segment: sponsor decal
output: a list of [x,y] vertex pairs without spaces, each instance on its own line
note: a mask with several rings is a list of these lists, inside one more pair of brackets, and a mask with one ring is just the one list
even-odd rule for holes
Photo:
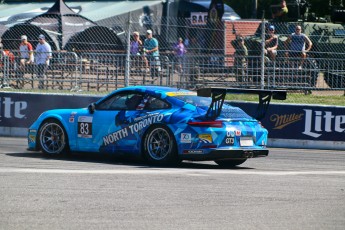
[[77,113],[76,112],[72,112],[70,115],[69,120],[70,123],[74,123],[75,117],[75,116]]
[[270,117],[270,121],[274,122],[274,126],[273,129],[282,129],[288,125],[299,121],[302,120],[302,119],[304,115],[303,113],[298,114],[292,113],[294,114],[283,114],[285,115],[272,114]]
[[228,137],[226,138],[225,139],[225,143],[229,145],[234,145],[234,138],[229,137],[231,138]]
[[324,132],[330,133],[333,132],[343,133],[344,135],[345,129],[345,115],[335,115],[330,111],[314,111],[310,109],[304,109],[305,113],[305,124],[303,134],[316,138],[319,138],[322,134]]
[[78,137],[87,138],[92,138],[92,123],[93,117],[87,116],[82,116],[78,117]]
[[6,119],[15,118],[22,119],[26,117],[24,113],[23,112],[27,109],[28,105],[26,101],[13,101],[11,97],[0,97],[0,120],[1,122],[3,118],[8,118]]
[[234,131],[230,130],[232,131],[227,131],[227,137],[235,137],[235,131]]
[[166,94],[169,96],[176,96],[191,95],[197,95],[197,93],[195,92],[167,92]]
[[[237,134],[238,130],[234,131],[235,130],[229,130],[231,131],[227,131],[227,137],[224,139],[225,143],[225,144],[230,145],[234,145],[235,140],[234,136],[235,138],[235,134],[236,132]],[[240,133],[239,131],[239,135],[241,135],[241,132]]]
[[191,134],[192,133],[181,133],[181,143],[191,143],[191,138],[192,140]]
[[201,142],[206,143],[211,143],[213,142],[211,134],[199,134],[198,137],[199,138]]
[[138,121],[126,127],[116,131],[103,137],[103,142],[105,146],[112,144],[124,138],[139,132],[146,127],[154,123],[155,123],[159,122],[163,120],[164,116],[163,114],[155,114],[153,115],[140,117],[135,120]]
[[108,135],[104,137],[103,138],[104,145],[106,146],[110,144],[112,144],[124,138],[129,136],[129,128],[127,127],[124,128],[119,130]]
[[236,130],[235,132],[236,136],[241,136],[241,130]]
[[37,130],[33,129],[29,129],[29,133],[37,133]]
[[29,144],[30,143],[35,143],[36,141],[36,135],[31,135],[31,133],[28,137]]

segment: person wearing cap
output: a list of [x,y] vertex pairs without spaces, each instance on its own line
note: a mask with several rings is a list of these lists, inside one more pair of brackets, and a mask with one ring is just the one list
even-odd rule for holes
[[37,68],[37,78],[39,78],[40,79],[39,84],[39,88],[43,90],[44,84],[45,73],[49,65],[50,61],[50,60],[52,57],[52,53],[51,46],[46,42],[45,37],[43,34],[39,35],[39,42],[37,46],[36,45],[35,55],[36,53],[35,61]]
[[267,55],[273,62],[275,59],[277,54],[278,42],[278,37],[279,36],[275,35],[275,27],[272,25],[270,25],[268,29],[268,39],[265,40],[265,55]]
[[29,43],[26,35],[22,35],[21,38],[21,42],[19,47],[20,55],[20,68],[23,72],[27,63],[28,64],[35,62],[34,61],[33,48],[31,43],[30,42]]
[[147,69],[150,65],[151,68],[154,68],[159,65],[159,50],[158,45],[159,47],[158,40],[152,36],[152,30],[147,30],[145,42],[144,40],[144,54],[146,58],[148,64]]

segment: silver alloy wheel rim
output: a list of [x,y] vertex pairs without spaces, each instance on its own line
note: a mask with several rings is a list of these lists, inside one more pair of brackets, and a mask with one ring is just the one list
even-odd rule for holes
[[65,146],[65,135],[63,130],[61,126],[55,123],[46,123],[43,128],[42,126],[42,131],[40,135],[40,142],[41,146],[44,150],[45,151],[50,154],[58,154],[62,152]]
[[168,131],[162,128],[155,128],[149,135],[146,143],[149,156],[153,159],[158,161],[163,159],[172,151],[173,143],[169,134]]

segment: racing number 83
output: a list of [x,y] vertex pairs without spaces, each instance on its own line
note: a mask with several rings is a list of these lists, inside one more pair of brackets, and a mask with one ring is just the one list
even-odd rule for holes
[[92,136],[92,123],[90,122],[78,122],[78,137],[84,137],[91,138]]

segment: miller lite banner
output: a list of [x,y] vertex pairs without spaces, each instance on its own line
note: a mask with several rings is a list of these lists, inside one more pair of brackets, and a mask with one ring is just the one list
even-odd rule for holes
[[[262,121],[263,126],[269,130],[269,138],[285,139],[308,140],[337,141],[345,141],[345,107],[337,106],[323,106],[280,104],[270,104],[267,111],[266,115]],[[238,103],[236,102],[231,104],[238,106],[248,112],[251,116],[255,116],[256,104],[252,103]]]

